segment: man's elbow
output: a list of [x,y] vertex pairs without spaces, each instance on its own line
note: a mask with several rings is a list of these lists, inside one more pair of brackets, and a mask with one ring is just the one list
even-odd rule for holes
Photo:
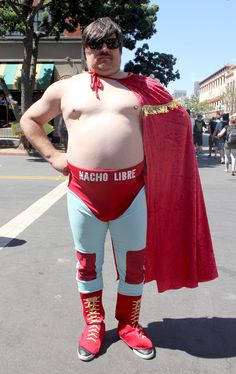
[[25,134],[26,132],[27,134],[27,130],[30,129],[32,122],[28,115],[27,116],[27,112],[26,112],[21,116],[20,123],[21,128]]
[[20,121],[20,125],[23,130],[25,129],[23,128],[25,128],[28,121],[27,120],[27,116],[25,112],[21,117]]

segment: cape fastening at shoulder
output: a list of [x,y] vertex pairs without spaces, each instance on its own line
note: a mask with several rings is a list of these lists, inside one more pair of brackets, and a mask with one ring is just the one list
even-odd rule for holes
[[158,292],[185,287],[197,287],[198,283],[214,279],[218,276],[216,266],[204,200],[198,170],[192,139],[191,121],[188,114],[159,83],[152,79],[132,74],[125,79],[117,80],[133,92],[138,97],[142,110],[143,140],[147,168],[146,187],[148,215],[147,244],[145,282],[156,280]]

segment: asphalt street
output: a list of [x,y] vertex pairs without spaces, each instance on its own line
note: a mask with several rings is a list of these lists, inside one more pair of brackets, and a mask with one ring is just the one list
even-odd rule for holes
[[[157,355],[153,360],[145,361],[136,356],[116,335],[116,321],[114,317],[117,285],[114,264],[109,236],[106,241],[106,252],[104,270],[104,299],[107,333],[100,355],[90,363],[83,363],[77,358],[76,344],[84,325],[75,280],[75,255],[67,215],[65,178],[61,176],[39,157],[30,157],[26,155],[8,155],[0,151],[0,309],[0,374],[88,374],[92,373],[107,374],[137,374],[141,373],[182,374],[219,374],[236,372],[236,244],[236,178],[224,172],[224,165],[220,165],[219,160],[207,157],[206,149],[198,158],[198,162],[219,273],[219,279],[201,285],[195,289],[184,289],[157,294],[155,283],[145,285],[140,321],[146,329],[157,349]],[[20,228],[18,234],[14,235],[17,224]],[[41,211],[39,207],[44,204],[47,208]],[[61,197],[56,193],[61,188]],[[52,203],[47,206],[49,199]]]

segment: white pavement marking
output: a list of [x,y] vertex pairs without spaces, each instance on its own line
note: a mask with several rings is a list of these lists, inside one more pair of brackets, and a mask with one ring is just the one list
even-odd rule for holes
[[47,194],[38,200],[25,210],[7,223],[0,228],[0,251],[10,242],[29,226],[38,218],[44,213],[65,194],[67,190],[66,187],[69,181],[65,181],[59,185]]

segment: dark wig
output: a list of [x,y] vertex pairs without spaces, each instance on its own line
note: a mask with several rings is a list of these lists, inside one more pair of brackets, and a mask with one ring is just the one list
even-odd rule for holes
[[112,35],[115,34],[115,35],[119,42],[119,48],[121,53],[122,49],[122,35],[120,27],[113,21],[108,17],[104,17],[96,20],[88,25],[83,31],[82,35],[82,39],[83,47],[85,48],[87,47],[89,42],[94,39],[99,40],[104,38],[108,38]]

